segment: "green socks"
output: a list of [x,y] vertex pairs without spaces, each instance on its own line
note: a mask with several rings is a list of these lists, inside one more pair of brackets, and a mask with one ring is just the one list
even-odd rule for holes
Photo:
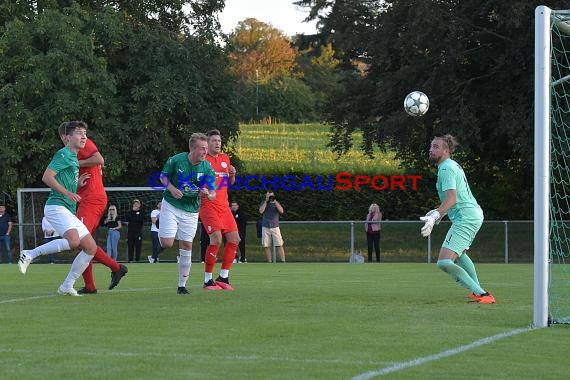
[[[469,289],[476,295],[480,295],[486,292],[482,289],[478,283],[477,278],[475,274],[475,280],[469,275],[467,271],[458,265],[454,263],[451,259],[441,259],[443,260],[438,260],[437,265],[438,267],[447,273],[464,287]],[[474,274],[475,270],[472,262],[471,262],[473,272]]]

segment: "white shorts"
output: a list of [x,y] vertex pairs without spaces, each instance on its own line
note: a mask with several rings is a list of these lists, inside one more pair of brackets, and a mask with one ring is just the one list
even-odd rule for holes
[[53,228],[62,238],[66,232],[71,229],[76,229],[78,232],[80,240],[87,235],[89,235],[89,231],[85,225],[70,211],[65,206],[51,205],[44,205],[44,215]]
[[273,242],[273,246],[277,247],[279,246],[283,246],[283,240],[280,231],[280,227],[270,228],[266,227],[262,227],[262,247],[270,247]]
[[170,204],[163,198],[160,216],[160,225],[158,234],[159,238],[173,238],[180,241],[192,242],[196,233],[198,222],[198,213],[191,213],[177,208]]

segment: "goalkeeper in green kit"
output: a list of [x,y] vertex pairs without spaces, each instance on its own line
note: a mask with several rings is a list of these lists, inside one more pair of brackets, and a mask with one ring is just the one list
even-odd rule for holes
[[441,137],[434,138],[430,145],[429,156],[430,160],[438,165],[438,171],[436,188],[441,202],[440,206],[436,209],[430,211],[424,216],[419,219],[425,223],[421,230],[421,235],[425,237],[429,236],[435,224],[438,224],[442,217],[447,214],[452,223],[443,243],[439,255],[437,263],[438,267],[448,274],[463,286],[471,290],[470,299],[481,304],[490,304],[495,303],[495,298],[480,286],[474,264],[466,253],[469,248],[481,226],[484,218],[482,210],[472,194],[464,172],[460,165],[450,158],[458,144],[455,138],[449,134]]

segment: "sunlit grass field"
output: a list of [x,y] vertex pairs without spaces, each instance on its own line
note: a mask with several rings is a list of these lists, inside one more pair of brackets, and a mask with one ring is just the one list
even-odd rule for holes
[[23,277],[14,265],[0,265],[0,366],[2,379],[360,379],[386,377],[396,379],[567,379],[568,365],[565,355],[570,337],[570,328],[563,326],[534,330],[528,328],[532,321],[532,264],[478,264],[481,283],[494,293],[498,302],[492,306],[467,303],[467,291],[459,286],[433,264],[387,263],[380,264],[298,263],[277,264],[253,263],[234,265],[230,275],[235,291],[206,292],[202,288],[203,264],[193,264],[188,296],[176,295],[177,268],[175,263],[145,264],[130,264],[128,274],[115,290],[106,291],[110,275],[100,264],[94,267],[100,294],[81,297],[56,296],[55,291],[69,269],[69,265],[32,264]]
[[241,124],[240,128],[241,132],[236,142],[232,145],[239,157],[244,162],[246,172],[256,174],[301,172],[307,174],[314,174],[335,173],[340,171],[357,172],[363,174],[373,174],[377,173],[394,174],[401,172],[393,153],[386,153],[376,150],[373,160],[365,155],[359,148],[362,141],[362,135],[355,134],[354,147],[345,155],[339,158],[326,146],[329,141],[329,127],[322,124]]

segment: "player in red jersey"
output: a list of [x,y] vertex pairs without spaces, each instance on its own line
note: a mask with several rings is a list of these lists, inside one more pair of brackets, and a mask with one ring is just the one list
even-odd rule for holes
[[[102,175],[102,166],[104,163],[104,159],[94,142],[88,138],[85,147],[79,150],[77,157],[79,161],[80,167],[79,175],[85,177],[85,184],[79,187],[77,192],[81,199],[78,205],[76,215],[84,223],[93,237],[100,221],[106,210],[107,204],[107,195],[103,184]],[[108,267],[111,271],[111,281],[109,289],[113,289],[128,271],[127,267],[118,263],[105,252],[99,246],[93,259]],[[97,293],[92,270],[92,263],[90,262],[87,268],[83,273],[84,287],[77,292],[80,294],[92,294]]]
[[[204,289],[211,290],[234,290],[229,281],[229,271],[235,258],[238,245],[240,240],[237,226],[229,205],[227,189],[229,185],[235,182],[236,169],[231,165],[229,156],[221,151],[221,136],[219,130],[214,129],[208,132],[208,153],[205,158],[212,165],[216,178],[216,198],[212,202],[202,195],[199,213],[201,219],[210,239],[210,243],[206,251],[205,264]],[[212,274],[216,261],[219,248],[221,246],[223,236],[227,240],[223,250],[221,271],[217,279],[213,281]]]

